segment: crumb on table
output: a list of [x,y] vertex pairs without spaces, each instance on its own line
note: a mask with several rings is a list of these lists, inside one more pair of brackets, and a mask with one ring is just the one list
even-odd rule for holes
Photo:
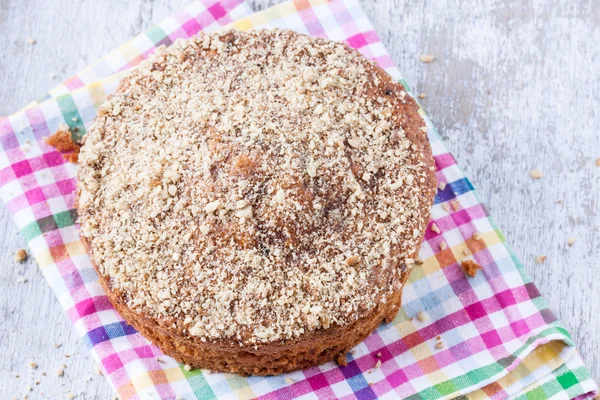
[[538,169],[532,169],[530,172],[530,176],[534,179],[540,179],[544,177],[544,176],[543,172]]
[[22,262],[26,260],[28,256],[27,251],[24,249],[19,249],[15,252],[14,257],[15,262]]
[[478,270],[483,268],[480,265],[475,262],[471,260],[465,260],[461,262],[461,265],[466,274],[471,277],[475,277],[477,273]]
[[433,62],[435,58],[434,55],[428,54],[421,54],[419,58],[421,62],[425,63],[429,63]]

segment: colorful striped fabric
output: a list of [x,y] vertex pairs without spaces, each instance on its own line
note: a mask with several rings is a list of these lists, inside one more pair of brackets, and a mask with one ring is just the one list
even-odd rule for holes
[[[250,9],[239,0],[195,2],[164,22],[142,34],[50,92],[46,98],[0,121],[0,195],[28,242],[30,250],[80,335],[122,399],[262,398],[267,399],[307,398],[452,398],[456,397],[501,399],[509,397],[528,399],[592,397],[597,388],[582,362],[567,331],[555,317],[475,195],[474,189],[447,151],[425,113],[437,168],[438,180],[446,184],[436,197],[431,221],[439,227],[440,233],[429,230],[420,253],[424,263],[414,268],[403,294],[403,309],[391,324],[385,324],[350,353],[348,366],[342,368],[332,363],[283,376],[242,378],[236,375],[185,370],[125,323],[106,298],[78,236],[74,206],[75,165],[66,163],[60,154],[44,143],[43,138],[52,134],[65,121],[80,137],[94,119],[97,107],[115,88],[122,73],[148,55],[158,45],[171,43],[175,38],[188,37],[204,29],[213,29],[236,20],[231,25],[241,31],[261,27],[279,27],[347,42],[401,81],[399,73],[356,0],[311,1],[299,0],[282,4],[246,17]],[[466,277],[459,264],[464,259],[472,259],[484,267],[474,278]],[[414,318],[421,311],[427,318]]]

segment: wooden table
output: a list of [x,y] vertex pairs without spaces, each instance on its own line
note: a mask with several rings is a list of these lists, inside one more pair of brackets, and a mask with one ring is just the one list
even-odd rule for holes
[[[426,95],[424,102],[446,143],[474,185],[547,301],[572,334],[595,379],[600,379],[600,168],[594,165],[600,154],[600,15],[595,0],[481,0],[477,2],[362,0],[365,9],[409,84]],[[190,0],[75,1],[71,0],[0,0],[0,75],[2,85],[0,115],[7,115],[42,95],[45,91],[149,26],[161,20]],[[26,246],[3,207],[0,211],[0,306],[2,321],[0,328],[0,398],[20,397],[31,384],[30,398],[64,399],[70,391],[83,399],[111,399],[112,391],[103,377],[98,376],[92,361],[34,262],[16,265],[11,257],[16,249]],[[279,1],[253,0],[254,9],[263,9]],[[432,53],[436,60],[430,64],[420,63],[419,54]],[[528,173],[535,167],[544,173],[544,179],[533,180]],[[533,258],[545,254],[548,260],[538,266]],[[66,365],[64,377],[58,377],[55,371],[62,364]],[[577,238],[573,246],[567,246],[567,237]],[[28,366],[30,359],[40,366],[35,370]],[[25,37],[36,39],[33,45],[27,43]],[[23,276],[28,282],[17,282]]]

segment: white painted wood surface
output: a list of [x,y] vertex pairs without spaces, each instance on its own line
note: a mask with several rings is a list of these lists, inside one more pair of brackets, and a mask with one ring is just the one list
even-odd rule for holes
[[[444,0],[383,0],[376,2],[362,1],[365,9],[409,84],[427,96],[423,101],[453,154],[469,177],[548,302],[572,334],[595,379],[600,379],[600,169],[593,164],[600,154],[600,10],[595,0],[483,0],[463,2]],[[0,68],[1,90],[0,115],[11,113],[134,35],[186,4],[188,0],[82,0],[0,0]],[[83,399],[110,399],[113,393],[106,381],[95,373],[95,367],[35,264],[30,261],[16,266],[11,255],[25,244],[2,206],[0,210],[0,377],[0,398],[21,397],[31,384],[30,399],[63,399],[70,392]],[[543,170],[545,177],[534,182],[528,174],[533,167]],[[251,0],[257,10],[279,2],[274,0]],[[424,65],[417,60],[421,53],[434,54],[435,62]],[[67,366],[64,377],[56,377],[56,369],[63,363]],[[536,255],[547,255],[544,265],[533,263]],[[572,247],[567,246],[568,236],[578,239]],[[33,46],[26,43],[26,35],[37,40]],[[35,370],[28,367],[30,359],[40,366]],[[29,279],[24,283],[16,283],[20,276]]]

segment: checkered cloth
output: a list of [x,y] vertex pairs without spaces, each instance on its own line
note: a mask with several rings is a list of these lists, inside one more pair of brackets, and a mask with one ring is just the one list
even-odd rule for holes
[[[286,28],[316,36],[344,41],[378,64],[408,88],[356,0],[299,0],[282,4],[252,15],[242,0],[208,0],[196,2],[137,37],[49,92],[43,99],[0,121],[0,195],[27,241],[32,253],[72,322],[118,394],[124,399],[186,399],[218,397],[279,399],[296,398],[451,398],[459,396],[476,399],[513,397],[526,399],[592,397],[597,388],[580,358],[569,335],[551,311],[476,196],[473,187],[444,146],[424,111],[436,164],[438,181],[447,184],[438,192],[430,221],[440,228],[440,234],[428,229],[420,254],[425,263],[414,268],[403,294],[403,307],[394,321],[384,325],[352,351],[346,368],[331,363],[282,376],[244,378],[236,375],[185,370],[123,321],[105,296],[77,233],[75,204],[75,165],[67,163],[57,151],[42,140],[56,131],[60,123],[67,123],[78,137],[84,135],[96,115],[96,109],[114,89],[122,76],[160,45],[228,24],[242,31],[264,26]],[[458,263],[470,258],[484,267],[475,278],[467,278]],[[413,318],[421,311],[428,317],[424,320]]]

